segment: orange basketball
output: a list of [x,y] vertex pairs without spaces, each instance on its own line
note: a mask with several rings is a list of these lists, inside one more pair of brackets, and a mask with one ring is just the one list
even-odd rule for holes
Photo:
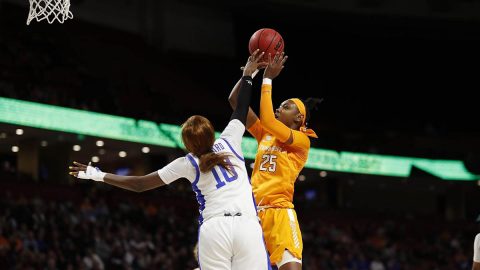
[[262,28],[254,33],[251,37],[249,43],[249,51],[251,55],[256,49],[260,49],[260,52],[265,52],[264,56],[264,60],[268,61],[268,54],[270,53],[273,58],[276,53],[280,51],[280,53],[284,51],[284,42],[282,37],[276,30],[268,28]]

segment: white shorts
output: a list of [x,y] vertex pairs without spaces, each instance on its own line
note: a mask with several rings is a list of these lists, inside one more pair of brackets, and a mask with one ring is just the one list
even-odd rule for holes
[[201,270],[242,270],[246,269],[253,270],[267,270],[271,269],[269,260],[263,239],[263,235],[261,227],[256,217],[235,216],[222,216],[212,218],[204,222],[201,226],[199,232],[199,241],[198,246],[199,264]]

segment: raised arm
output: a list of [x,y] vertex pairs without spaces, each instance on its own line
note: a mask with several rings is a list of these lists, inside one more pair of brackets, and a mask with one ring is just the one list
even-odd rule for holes
[[[247,64],[244,68],[244,77],[246,71],[253,79],[258,72],[258,68],[266,65],[268,63],[262,62],[263,52],[261,54],[258,49],[249,57],[249,61],[253,60],[247,70]],[[242,77],[233,88],[228,98],[229,102],[231,106],[234,111],[237,106],[238,101],[238,97],[243,77]],[[252,109],[248,106],[248,112],[245,126],[248,129],[257,121],[258,117]]]
[[259,64],[263,56],[263,52],[259,54],[257,50],[249,57],[245,66],[243,70],[243,77],[241,78],[239,86],[236,92],[236,105],[233,112],[231,116],[231,120],[236,119],[240,120],[246,127],[248,120],[248,115],[247,113],[251,110],[249,106],[251,97],[251,93],[253,85],[252,75],[256,71]]
[[260,120],[263,127],[270,133],[277,138],[282,142],[289,144],[293,143],[293,137],[292,130],[280,121],[275,118],[273,106],[272,101],[272,80],[279,75],[284,66],[285,61],[287,60],[287,56],[284,57],[283,53],[279,54],[276,54],[273,60],[269,58],[270,59],[269,64],[265,70],[263,82],[261,90],[260,111]]
[[158,172],[153,172],[147,175],[141,176],[123,176],[107,173],[105,173],[94,167],[89,165],[85,165],[74,161],[74,166],[69,166],[70,174],[78,178],[85,179],[90,179],[95,181],[104,182],[111,185],[128,190],[136,192],[141,192],[149,190],[165,185],[165,183],[159,176]]
[[238,103],[231,115],[230,121],[231,120],[236,119],[240,120],[246,127],[246,122],[248,117],[247,115],[250,108],[249,107],[250,100],[251,96],[251,91],[253,84],[252,77],[247,75],[245,77],[245,75],[241,78],[240,91],[239,89],[238,99]]

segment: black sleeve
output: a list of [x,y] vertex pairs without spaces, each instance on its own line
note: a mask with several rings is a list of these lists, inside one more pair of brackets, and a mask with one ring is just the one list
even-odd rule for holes
[[237,100],[237,105],[231,116],[230,120],[237,119],[241,121],[245,126],[246,124],[246,120],[249,108],[250,101],[252,88],[253,84],[253,81],[251,76],[245,76],[241,78],[241,83]]

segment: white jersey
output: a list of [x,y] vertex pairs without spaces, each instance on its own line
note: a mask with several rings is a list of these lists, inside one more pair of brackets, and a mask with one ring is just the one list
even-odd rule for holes
[[480,263],[480,233],[476,235],[474,242],[474,250],[473,261],[479,263]]
[[228,161],[233,165],[231,173],[220,166],[215,166],[210,172],[202,173],[199,168],[199,159],[190,153],[185,156],[177,159],[158,171],[160,177],[167,185],[180,178],[186,178],[192,183],[192,187],[198,201],[200,214],[199,219],[200,224],[209,219],[216,216],[233,215],[249,216],[256,217],[256,212],[250,180],[246,169],[241,146],[242,137],[245,131],[245,127],[242,122],[237,119],[232,119],[219,137],[214,143],[212,150],[217,153],[228,153]]

